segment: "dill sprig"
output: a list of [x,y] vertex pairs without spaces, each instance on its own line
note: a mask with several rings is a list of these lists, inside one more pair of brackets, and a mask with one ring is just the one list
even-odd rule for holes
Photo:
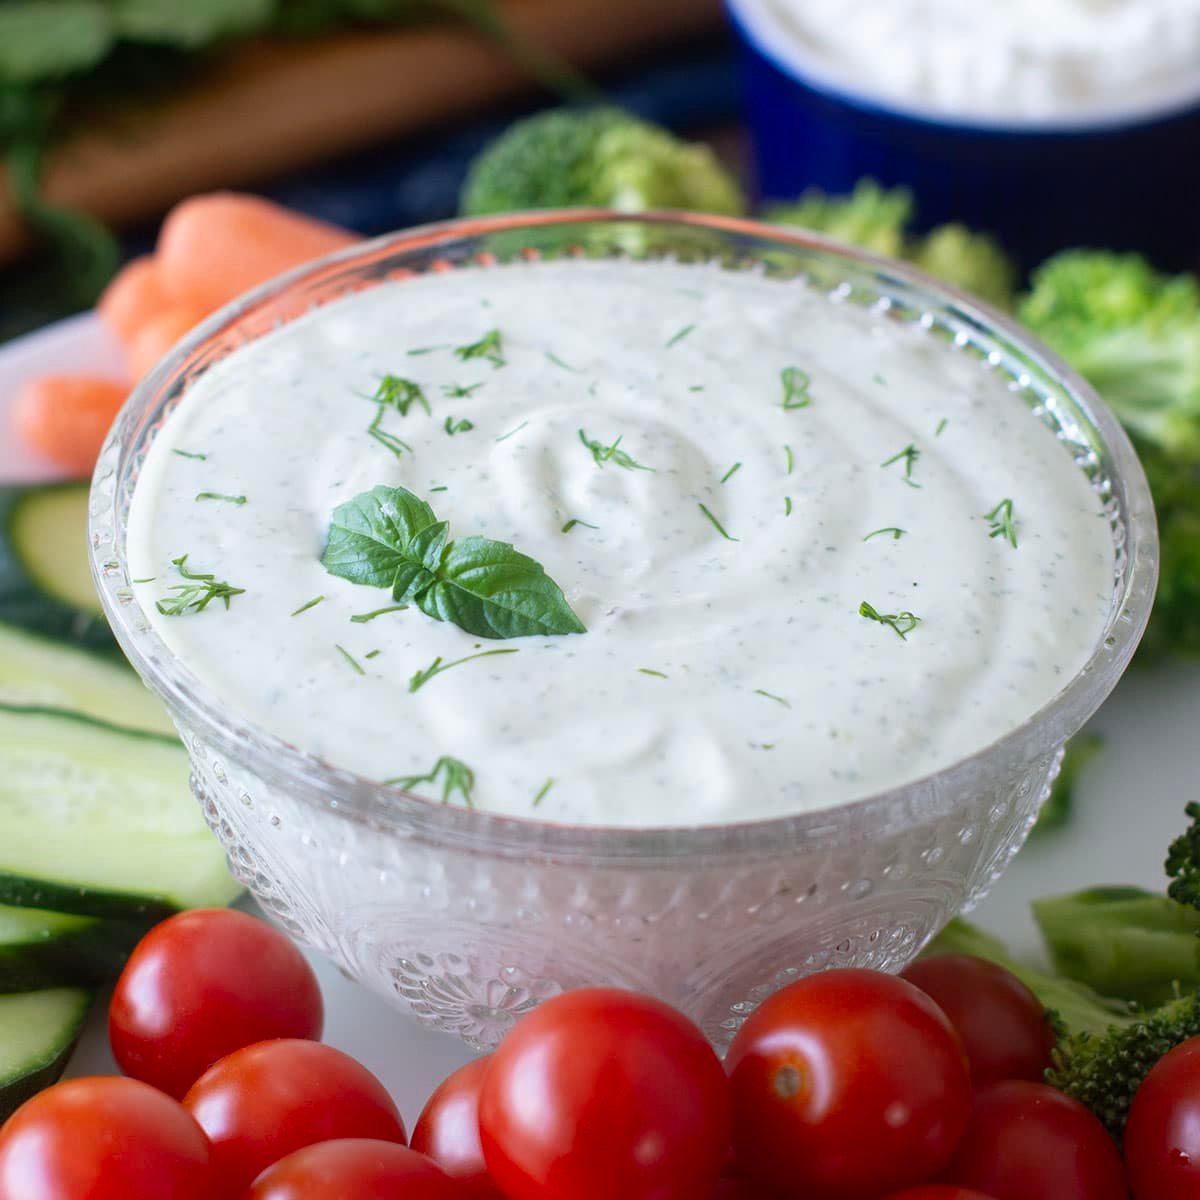
[[908,531],[902,528],[896,527],[884,527],[873,531],[865,536],[862,540],[866,542],[880,535],[890,534],[893,540],[899,540],[902,536],[906,535]]
[[859,608],[859,615],[865,618],[889,627],[903,640],[921,623],[921,619],[911,612],[906,610],[893,614],[882,614],[864,599]]
[[590,452],[596,465],[602,468],[608,462],[625,469],[634,470],[655,471],[655,469],[640,463],[619,446],[624,435],[619,435],[612,443],[606,446],[598,440],[588,438],[584,429],[580,428],[578,434],[580,441]]
[[1018,547],[1017,533],[1014,520],[1014,505],[1011,499],[1006,498],[988,513],[983,516],[991,522],[990,538],[1002,537],[1007,540],[1014,549]]
[[307,611],[322,603],[325,599],[325,595],[319,595],[308,601],[289,615],[294,617]]
[[454,348],[454,354],[461,360],[484,359],[497,368],[507,365],[504,357],[501,332],[497,329],[492,329],[476,342]]
[[704,503],[700,502],[698,506],[701,511],[723,538],[730,541],[739,541],[740,539],[734,537],[728,533],[720,522]]
[[784,391],[783,407],[785,411],[803,408],[811,405],[811,397],[808,391],[811,384],[811,377],[800,368],[794,366],[784,367],[781,373],[781,380]]
[[244,495],[236,495],[222,494],[209,491],[202,491],[196,495],[195,501],[207,500],[222,501],[232,503],[240,507],[247,503],[247,497]]
[[792,705],[787,699],[762,689],[755,689],[754,694],[767,698],[781,705],[790,709]]
[[668,675],[658,670],[643,667],[637,669],[639,673],[663,679],[669,679]]
[[189,452],[178,449],[173,449],[172,453],[178,456],[188,459],[202,461],[207,461],[208,456],[206,453],[194,452]]
[[573,366],[565,361],[560,357],[552,352],[547,351],[544,356],[553,364],[571,373],[578,374],[586,374],[583,370]]
[[665,344],[664,348],[671,348],[689,336],[697,328],[694,323],[686,326],[677,331]]
[[739,461],[734,463],[720,480],[721,484],[725,484],[742,467],[743,463]]
[[539,806],[554,785],[555,779],[551,777],[547,779],[534,798],[532,804],[534,808]]
[[235,587],[226,582],[217,581],[213,573],[196,573],[189,571],[186,565],[188,554],[170,560],[182,577],[190,582],[175,586],[170,589],[176,595],[156,600],[156,608],[163,615],[178,616],[190,612],[203,612],[213,600],[221,600],[228,611],[231,598],[244,593],[245,589]]
[[448,435],[453,436],[459,433],[469,432],[475,428],[474,424],[470,421],[466,419],[460,419],[457,421],[451,416],[447,416],[444,423],[444,430]]
[[408,679],[408,692],[414,693],[436,676],[457,666],[473,660],[493,656],[514,654],[520,652],[514,648],[483,651],[446,663],[438,655],[428,667],[417,671]]
[[600,527],[577,518],[572,518],[565,523],[560,532],[564,534],[568,533],[575,527],[581,525],[592,530],[596,530]]
[[904,461],[904,482],[913,487],[920,487],[920,485],[914,482],[911,477],[915,465],[919,459],[921,452],[914,444],[910,443],[898,453],[880,464],[881,468],[886,468],[900,461]]
[[442,385],[442,389],[443,395],[449,398],[468,398],[485,385],[482,381],[471,385],[462,385],[456,384],[446,385]]
[[366,673],[363,667],[356,661],[352,655],[339,644],[335,644],[335,648],[352,669],[360,676],[365,676]]
[[407,611],[407,605],[394,605],[375,610],[364,614],[352,615],[350,619],[352,623],[363,624],[370,622],[380,616],[394,612]]
[[397,777],[383,781],[385,786],[396,786],[408,791],[423,783],[442,783],[442,803],[447,804],[454,793],[460,794],[468,808],[473,808],[473,789],[475,785],[475,775],[472,769],[461,761],[449,756],[441,756],[428,773]]

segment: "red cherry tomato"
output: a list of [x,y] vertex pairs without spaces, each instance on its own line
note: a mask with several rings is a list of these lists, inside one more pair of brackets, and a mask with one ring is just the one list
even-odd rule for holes
[[934,1184],[920,1186],[893,1194],[883,1200],[993,1200],[993,1198],[976,1191],[955,1186]]
[[243,1200],[461,1200],[464,1193],[439,1167],[426,1157],[398,1144],[375,1140],[345,1139],[317,1144],[292,1153],[264,1171],[245,1195]]
[[1200,1196],[1200,1038],[1193,1038],[1171,1051],[1156,1064],[1135,1094],[1124,1135],[1124,1151],[1131,1184],[1138,1200],[1197,1200]]
[[507,1200],[692,1200],[710,1195],[721,1172],[730,1138],[727,1085],[718,1060],[700,1030],[678,1012],[652,998],[612,989],[585,989],[552,999],[521,1021],[494,1054],[482,1086],[479,1127],[489,1173]]
[[26,1102],[0,1129],[0,1199],[5,1200],[174,1200],[212,1200],[216,1193],[210,1149],[200,1128],[178,1102],[143,1083],[119,1077],[80,1078],[51,1087]]
[[410,1143],[412,1149],[433,1159],[444,1171],[458,1182],[463,1200],[503,1200],[488,1174],[480,1137],[478,1112],[481,1087],[490,1062],[490,1056],[474,1060],[450,1075],[435,1091],[423,1109],[413,1130]]
[[946,1014],[964,1042],[975,1087],[1008,1079],[1043,1081],[1057,1039],[1040,1002],[1018,978],[999,965],[977,957],[962,955],[944,955],[916,961],[901,976],[930,996]]
[[980,1090],[976,1095],[968,1127],[943,1178],[976,1189],[999,1200],[1127,1200],[1124,1169],[1117,1147],[1097,1118],[1076,1101],[1045,1085],[1024,1081],[1006,1081]]
[[229,1196],[238,1196],[265,1168],[297,1150],[321,1142],[346,1138],[373,1139],[402,1144],[406,1141],[405,1129],[395,1105],[381,1083],[364,1067],[344,1053],[322,1044],[303,1040],[275,1040],[240,1049],[216,1063],[192,1087],[182,1102],[206,1133],[212,1145],[214,1167]]
[[964,1050],[948,1020],[928,996],[903,980],[872,970],[834,970],[798,981],[766,1000],[748,1019],[731,1046],[726,1062],[732,1088],[735,1148],[740,1173],[763,1188],[792,1196],[820,1195],[824,1200],[859,1200],[929,1179],[948,1161],[969,1116],[971,1088]]
[[214,909],[183,912],[154,927],[139,943],[117,983],[109,1008],[109,1032],[114,1056],[122,1071],[178,1098],[217,1060],[247,1045],[274,1038],[319,1039],[323,1023],[323,1005],[316,977],[299,950],[282,934],[264,922],[232,909]]

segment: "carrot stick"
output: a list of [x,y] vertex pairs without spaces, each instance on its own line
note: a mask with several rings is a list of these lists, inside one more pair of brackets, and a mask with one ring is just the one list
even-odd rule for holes
[[11,412],[13,432],[29,447],[76,475],[86,475],[92,471],[109,428],[129,392],[129,385],[108,379],[88,376],[49,375],[29,380],[18,389]]
[[132,379],[139,380],[186,334],[204,317],[203,313],[187,307],[177,306],[167,308],[141,326],[135,333],[127,345],[127,361]]
[[142,256],[127,263],[110,282],[97,303],[96,308],[103,321],[124,344],[128,345],[139,329],[168,306],[169,302],[162,286],[158,264],[152,256]]
[[162,284],[175,302],[209,312],[280,273],[354,243],[358,238],[346,230],[293,212],[268,200],[245,194],[222,192],[193,197],[177,205],[167,217],[160,233],[156,256],[160,267]]

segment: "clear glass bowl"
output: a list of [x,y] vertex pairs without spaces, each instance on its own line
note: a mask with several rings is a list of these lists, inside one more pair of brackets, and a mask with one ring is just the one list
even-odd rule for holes
[[[950,916],[979,901],[1022,844],[1059,766],[1062,747],[1112,690],[1141,637],[1155,590],[1157,547],[1153,510],[1143,471],[1116,420],[1082,381],[1004,317],[917,272],[803,233],[722,217],[581,211],[529,214],[441,224],[370,241],[273,281],[214,316],[180,344],[136,389],[113,429],[96,468],[91,504],[92,567],[107,616],[134,667],[165,702],[192,758],[192,788],[240,880],[293,935],[329,955],[346,971],[432,1024],[482,1046],[494,1045],[522,1013],[563,989],[605,983],[651,992],[687,1011],[721,1047],[760,1000],[795,977],[836,965],[900,969]],[[202,687],[151,630],[131,588],[124,541],[129,504],[148,447],[181,395],[212,363],[317,305],[390,279],[525,256],[670,256],[806,279],[841,302],[873,306],[883,319],[914,323],[988,371],[1001,373],[1059,438],[1100,495],[1112,529],[1116,564],[1111,615],[1089,663],[1052,702],[1007,736],[947,769],[889,792],[824,811],[737,825],[636,830],[565,826],[440,805],[333,768],[255,727]]]

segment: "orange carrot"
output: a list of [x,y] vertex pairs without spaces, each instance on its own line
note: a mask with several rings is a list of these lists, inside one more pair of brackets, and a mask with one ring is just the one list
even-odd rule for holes
[[92,471],[106,435],[129,390],[129,386],[109,379],[87,376],[50,375],[29,380],[19,388],[11,411],[13,431],[26,445],[76,475],[86,475]]
[[160,267],[162,284],[175,302],[210,312],[278,274],[354,243],[358,238],[346,230],[293,212],[262,198],[244,194],[223,192],[193,197],[178,204],[167,217],[160,233],[156,256]]
[[111,280],[96,305],[100,317],[124,344],[128,345],[141,327],[168,307],[169,302],[162,286],[158,264],[152,256],[142,256],[129,262]]
[[139,380],[186,334],[206,315],[194,309],[181,306],[173,306],[167,308],[141,325],[136,331],[127,346],[127,360],[131,375],[135,380]]

